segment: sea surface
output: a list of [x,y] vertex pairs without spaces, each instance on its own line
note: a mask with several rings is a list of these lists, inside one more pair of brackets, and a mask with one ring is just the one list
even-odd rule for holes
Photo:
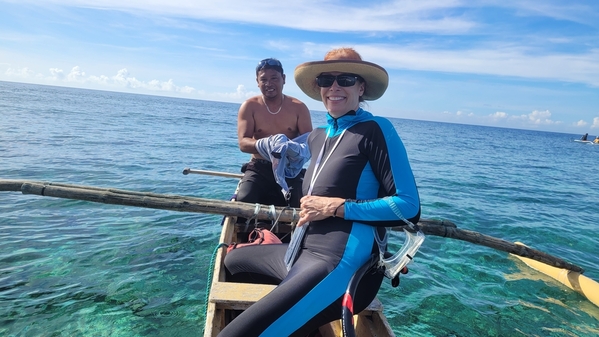
[[[200,336],[203,329],[207,279],[211,258],[219,239],[221,216],[129,207],[0,191],[0,336]],[[35,180],[227,200],[236,186],[236,179],[181,174],[185,167],[237,173],[249,156],[238,151],[236,136],[237,104],[14,83],[0,81],[0,179]],[[579,135],[397,119],[391,119],[405,144],[419,188],[424,218],[448,219],[459,227],[510,241],[519,241],[583,267],[587,276],[599,281],[599,147],[575,142]],[[397,336],[599,336],[599,308],[574,291],[533,270],[506,253],[475,244],[429,235],[396,289],[386,280],[378,295]],[[313,111],[314,126],[324,124],[324,112]]]

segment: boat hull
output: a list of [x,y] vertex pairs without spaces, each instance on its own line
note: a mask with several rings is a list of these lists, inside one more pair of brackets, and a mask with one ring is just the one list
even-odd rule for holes
[[[204,337],[215,337],[240,311],[244,310],[270,292],[276,286],[263,284],[251,284],[227,282],[224,264],[226,249],[219,249],[216,254],[210,293],[208,297]],[[383,306],[379,300],[375,299],[365,310],[354,316],[354,325],[356,336],[365,337],[391,337],[395,336],[383,312]],[[239,229],[242,225],[236,224],[236,217],[226,217],[224,221],[219,242],[227,243],[234,242],[242,242],[239,240],[248,234]],[[322,337],[343,337],[341,319],[321,327],[319,331]],[[278,225],[279,234],[289,232],[291,226],[285,225]]]

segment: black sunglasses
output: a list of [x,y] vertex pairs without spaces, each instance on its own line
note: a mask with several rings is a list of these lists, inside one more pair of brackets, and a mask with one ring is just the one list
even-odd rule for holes
[[354,85],[357,79],[358,81],[365,82],[360,76],[353,74],[341,74],[336,76],[332,75],[321,75],[317,76],[316,80],[318,87],[331,87],[335,81],[341,87],[350,87]]
[[267,58],[269,59],[265,59],[259,62],[256,68],[256,72],[260,71],[260,70],[266,66],[280,67],[282,70],[282,65],[280,61],[276,59],[272,58]]

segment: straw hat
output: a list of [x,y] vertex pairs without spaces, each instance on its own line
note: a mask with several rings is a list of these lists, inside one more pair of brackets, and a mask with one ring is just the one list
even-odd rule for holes
[[362,97],[365,100],[375,100],[381,97],[388,87],[388,74],[385,69],[373,63],[360,60],[350,59],[333,59],[331,60],[308,62],[298,65],[295,70],[294,75],[296,83],[306,95],[318,101],[322,101],[320,89],[316,84],[316,77],[324,72],[331,72],[352,73],[360,76],[365,80],[366,84],[365,91]]

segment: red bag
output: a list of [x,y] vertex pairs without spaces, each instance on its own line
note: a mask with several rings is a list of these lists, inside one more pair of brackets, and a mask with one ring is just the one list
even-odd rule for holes
[[227,248],[227,252],[229,252],[233,249],[237,248],[251,245],[274,244],[281,244],[282,242],[277,236],[268,229],[260,228],[256,228],[248,235],[248,243],[243,243],[239,244],[234,242],[230,244]]

